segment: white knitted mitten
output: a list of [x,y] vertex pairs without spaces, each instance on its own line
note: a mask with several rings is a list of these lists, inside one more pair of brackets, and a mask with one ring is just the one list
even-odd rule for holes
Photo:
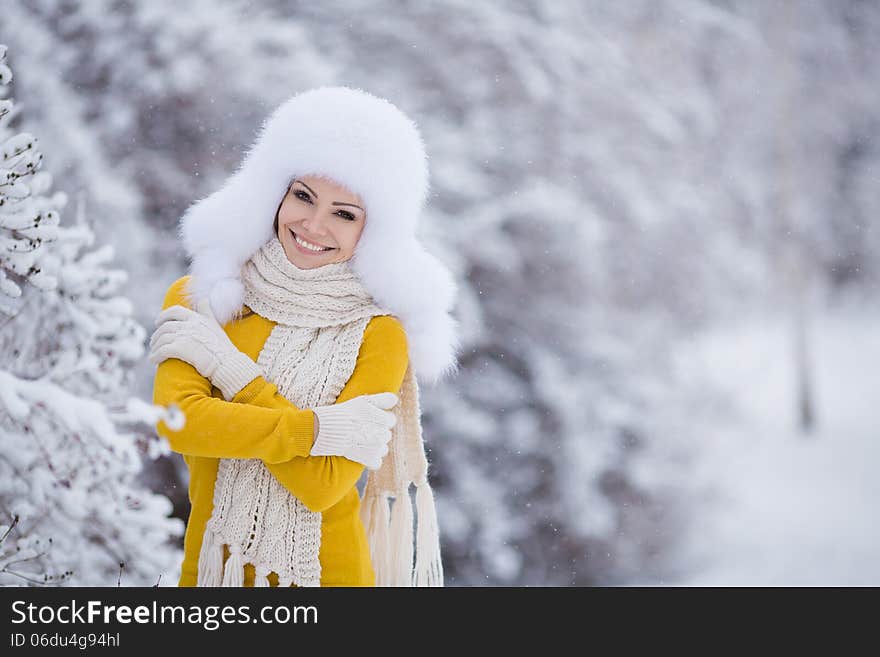
[[391,429],[396,425],[396,417],[390,409],[399,401],[399,397],[390,391],[376,394],[362,395],[342,403],[317,407],[312,409],[319,419],[319,429],[310,454],[314,456],[329,455],[339,455],[362,464],[373,470],[380,467],[383,458],[388,451],[388,443],[392,436]]
[[243,388],[254,379],[262,374],[260,367],[248,356],[235,347],[221,326],[213,319],[180,305],[175,305],[163,310],[156,318],[157,329],[151,337],[149,361],[156,364],[170,358],[178,358],[190,364],[222,392],[228,402]]

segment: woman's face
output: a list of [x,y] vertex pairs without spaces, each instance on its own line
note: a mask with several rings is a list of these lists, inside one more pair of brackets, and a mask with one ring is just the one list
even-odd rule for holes
[[[309,269],[350,259],[363,230],[366,218],[365,205],[358,195],[326,178],[317,176],[302,176],[295,179],[288,189],[278,212],[278,237],[290,261],[301,269]],[[302,245],[304,240],[309,246]]]

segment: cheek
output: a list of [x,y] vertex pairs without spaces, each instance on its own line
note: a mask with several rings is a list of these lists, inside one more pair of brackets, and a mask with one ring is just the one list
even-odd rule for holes
[[290,205],[285,201],[280,208],[278,212],[278,219],[279,225],[286,224],[289,220],[289,213]]
[[345,245],[347,253],[353,253],[362,234],[363,224],[352,227],[345,235]]

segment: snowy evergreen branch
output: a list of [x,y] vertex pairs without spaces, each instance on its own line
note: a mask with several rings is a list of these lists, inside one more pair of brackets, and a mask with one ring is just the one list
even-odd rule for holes
[[[15,133],[9,122],[17,114],[10,100],[1,101],[0,132],[2,163],[0,196],[0,302],[6,315],[0,334],[0,506],[9,516],[0,546],[0,583],[106,585],[119,577],[124,566],[128,584],[147,584],[179,564],[179,549],[173,544],[183,533],[183,522],[170,516],[172,502],[137,482],[145,460],[168,453],[168,446],[153,430],[160,418],[181,426],[180,410],[157,407],[130,396],[131,366],[144,357],[145,329],[132,318],[133,305],[118,292],[127,279],[126,272],[111,268],[115,250],[109,245],[95,247],[95,234],[85,219],[85,205],[81,196],[73,226],[60,225],[60,209],[68,202],[64,193],[50,194],[52,175],[41,170],[43,159],[33,135]],[[0,79],[11,80],[5,47],[0,47]]]
[[[38,263],[42,245],[53,240],[57,236],[58,214],[54,207],[60,198],[47,198],[42,195],[49,183],[49,178],[38,171],[43,161],[37,139],[29,133],[16,133],[8,126],[16,115],[15,107],[9,99],[0,99],[0,313],[13,314],[15,309],[14,300],[21,296],[20,278],[42,289],[51,289],[57,282],[43,271]],[[12,79],[12,71],[6,63],[6,46],[0,43],[0,84],[7,85]]]

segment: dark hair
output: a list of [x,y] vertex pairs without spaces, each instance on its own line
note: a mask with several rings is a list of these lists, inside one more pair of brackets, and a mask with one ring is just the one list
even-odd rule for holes
[[278,234],[279,226],[279,217],[280,209],[283,204],[284,200],[289,192],[292,185],[294,181],[292,180],[289,184],[286,190],[279,203],[275,216],[273,225],[274,229],[275,236],[281,238]]

